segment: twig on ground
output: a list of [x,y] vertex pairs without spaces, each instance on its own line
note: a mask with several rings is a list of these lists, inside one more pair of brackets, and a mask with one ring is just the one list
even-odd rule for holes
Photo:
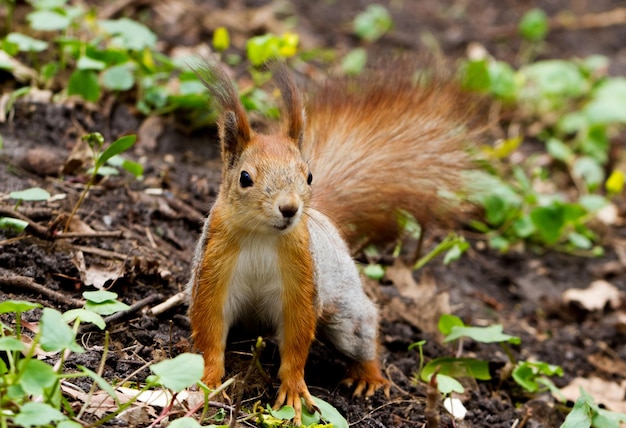
[[33,278],[19,275],[12,275],[10,276],[0,276],[0,286],[5,287],[13,287],[27,289],[37,293],[39,293],[56,302],[71,307],[82,307],[86,303],[82,300],[72,298],[67,296],[62,293],[52,290],[39,283],[35,282]]
[[178,306],[186,301],[187,297],[185,292],[179,292],[165,301],[159,304],[148,310],[148,314],[155,316],[159,315],[174,307]]
[[99,256],[103,258],[125,260],[129,257],[128,256],[120,253],[102,249],[94,247],[90,247],[78,245],[74,245],[73,248],[74,248],[85,253],[92,254]]

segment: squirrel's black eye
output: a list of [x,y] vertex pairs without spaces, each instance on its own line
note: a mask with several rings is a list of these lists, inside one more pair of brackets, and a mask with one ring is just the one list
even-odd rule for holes
[[310,185],[311,185],[313,178],[312,174],[310,171],[308,174],[307,180],[307,184]]
[[252,179],[247,171],[242,171],[240,177],[240,186],[243,188],[249,187],[253,186],[253,182]]

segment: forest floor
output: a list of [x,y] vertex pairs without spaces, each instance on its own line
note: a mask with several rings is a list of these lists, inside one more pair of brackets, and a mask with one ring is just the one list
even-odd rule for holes
[[[139,133],[139,139],[129,156],[145,165],[144,179],[139,182],[128,174],[106,177],[91,190],[70,230],[77,237],[58,239],[48,234],[0,232],[0,299],[25,299],[66,311],[83,291],[107,287],[130,305],[151,296],[151,307],[183,290],[188,279],[191,259],[204,216],[208,211],[219,187],[220,165],[214,130],[188,131],[173,117],[145,118],[123,99],[110,97],[96,107],[85,104],[18,102],[9,120],[0,123],[4,146],[0,152],[0,204],[11,209],[8,192],[38,186],[54,195],[48,202],[24,203],[18,210],[44,230],[59,216],[70,212],[85,185],[85,175],[58,174],[82,134],[100,130],[108,141],[128,133]],[[521,337],[522,345],[510,346],[517,359],[542,361],[563,367],[564,376],[552,378],[557,387],[571,389],[566,398],[574,400],[582,384],[603,406],[626,413],[626,201],[618,199],[619,221],[601,232],[605,256],[588,258],[555,252],[511,251],[504,255],[491,250],[472,234],[472,248],[458,261],[446,267],[436,260],[415,274],[413,283],[397,265],[383,283],[367,282],[367,288],[381,309],[381,357],[387,375],[393,384],[390,401],[379,392],[369,400],[352,399],[350,390],[340,385],[346,366],[339,354],[318,341],[313,345],[306,369],[307,382],[312,393],[334,405],[354,427],[419,427],[424,423],[426,386],[412,381],[419,364],[419,353],[408,345],[425,339],[424,359],[453,355],[457,350],[443,344],[436,330],[437,316],[445,311],[459,316],[469,325],[503,324],[505,333]],[[349,23],[368,2],[357,0],[334,2],[231,2],[178,0],[168,9],[165,2],[129,1],[111,17],[149,15],[152,28],[164,42],[164,50],[208,40],[221,18],[232,24],[233,45],[264,31],[282,32],[284,16],[295,18],[303,48],[325,47],[344,52],[359,43],[351,34]],[[551,17],[569,9],[577,16],[611,11],[623,2],[610,0],[531,2],[477,0],[473,1],[390,2],[396,28],[369,49],[372,53],[397,49],[424,51],[434,39],[445,56],[462,57],[469,42],[482,43],[492,55],[515,65],[521,42],[514,31],[521,16],[530,6],[541,6]],[[455,421],[441,408],[441,427],[559,427],[567,409],[548,393],[529,395],[510,379],[499,379],[509,358],[500,346],[465,342],[462,355],[488,359],[493,381],[466,381],[462,400],[469,412],[462,421]],[[179,305],[156,317],[142,312],[110,326],[110,348],[103,375],[109,381],[124,379],[147,361],[157,361],[192,349],[185,305]],[[540,57],[557,58],[603,54],[611,59],[611,74],[626,74],[626,25],[581,29],[556,29],[548,37]],[[260,358],[273,381],[249,380],[244,393],[244,405],[272,402],[277,390],[277,351],[271,342]],[[83,338],[87,352],[67,360],[67,370],[80,364],[96,370],[102,354],[103,333],[91,332]],[[228,376],[246,371],[254,339],[249,337],[230,346],[227,354]],[[616,295],[606,298],[594,291],[581,298],[571,298],[571,289],[587,290],[593,284],[602,284]],[[56,299],[28,288],[29,280],[62,294]],[[433,232],[425,244],[431,247],[444,234]],[[132,380],[141,381],[150,373],[144,368]],[[595,297],[601,302],[595,310],[589,303]]]

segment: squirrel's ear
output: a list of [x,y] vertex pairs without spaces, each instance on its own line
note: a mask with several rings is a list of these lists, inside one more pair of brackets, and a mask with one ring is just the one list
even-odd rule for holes
[[221,145],[222,156],[224,163],[228,168],[232,167],[240,156],[250,140],[250,136],[251,132],[247,117],[244,115],[243,108],[239,111],[225,111],[218,122],[219,134]]
[[222,148],[222,155],[224,163],[230,168],[241,154],[251,138],[251,131],[248,119],[238,94],[229,76],[215,59],[209,59],[193,68],[196,74],[208,89],[211,96],[210,102],[220,115],[218,122],[219,132]]
[[299,148],[301,146],[305,124],[305,111],[303,107],[302,97],[297,87],[294,76],[284,63],[278,61],[270,66],[277,86],[280,90],[285,106],[287,134],[293,141],[297,143]]

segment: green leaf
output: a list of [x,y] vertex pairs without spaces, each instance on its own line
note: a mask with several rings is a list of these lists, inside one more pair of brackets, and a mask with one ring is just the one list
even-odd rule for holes
[[14,337],[0,337],[0,351],[21,351],[25,349],[25,345],[18,339]]
[[110,158],[107,163],[116,167],[122,168],[134,175],[138,179],[143,176],[144,169],[142,165],[138,163],[125,159],[121,155],[117,155]]
[[499,324],[483,327],[453,326],[451,332],[445,337],[444,342],[449,342],[463,337],[467,337],[482,343],[492,343],[507,342],[515,344],[519,344],[521,341],[519,337],[512,336],[503,333],[503,326]]
[[43,396],[46,389],[51,387],[54,385],[58,378],[57,374],[50,365],[46,364],[45,362],[34,359],[29,359],[27,360],[21,360],[19,366],[19,370],[21,374],[20,381],[21,386],[27,394]]
[[[194,418],[190,417],[184,417],[173,420],[170,424],[169,422],[168,428],[200,428],[202,427]],[[215,425],[211,425],[208,427],[215,427]]]
[[94,312],[79,308],[70,310],[63,313],[63,318],[66,323],[70,323],[77,319],[79,319],[81,323],[86,322],[94,324],[102,330],[106,329],[106,324],[103,318],[98,314]]
[[539,90],[539,96],[563,96],[574,97],[582,95],[588,85],[586,80],[577,66],[573,62],[562,60],[545,60],[536,62],[526,67],[519,71],[528,79],[525,87]]
[[68,82],[68,88],[67,86],[68,95],[78,95],[88,101],[95,102],[100,98],[100,87],[96,73],[92,70],[75,70],[71,75]]
[[469,377],[480,380],[490,380],[491,376],[489,372],[489,361],[481,360],[471,358],[440,357],[442,358],[436,358],[428,362],[423,368],[420,377],[426,383],[435,372],[455,378]]
[[571,232],[568,236],[568,241],[577,248],[586,250],[592,248],[593,242],[587,237],[579,233],[575,232]]
[[519,218],[513,223],[512,227],[516,235],[521,238],[526,238],[530,236],[537,231],[532,221],[528,215],[524,215]]
[[288,405],[283,406],[279,409],[275,410],[273,409],[268,405],[267,409],[272,416],[278,419],[285,420],[290,420],[294,418],[295,416],[295,411],[293,407],[291,406],[286,406]]
[[151,366],[150,369],[158,378],[158,382],[168,388],[175,392],[179,392],[188,387],[200,381],[203,373],[204,365],[203,358],[197,354],[184,353],[172,359],[165,360]]
[[378,4],[369,4],[366,9],[355,17],[353,24],[353,32],[359,37],[367,41],[372,42],[380,38],[393,27],[393,21],[391,16],[387,9],[383,6]]
[[505,62],[499,61],[491,61],[487,66],[487,70],[489,77],[489,89],[490,93],[501,99],[508,100],[516,99],[518,90],[515,78],[515,73],[511,66]]
[[437,374],[436,377],[437,385],[437,389],[443,394],[449,394],[452,392],[463,393],[465,390],[461,383],[455,379],[449,376],[442,374]]
[[29,310],[42,307],[42,305],[38,303],[28,302],[29,301],[11,300],[7,300],[0,303],[0,313],[20,313],[25,312]]
[[83,298],[91,302],[96,303],[102,303],[111,300],[116,300],[118,296],[117,293],[104,290],[100,290],[96,291],[86,291],[82,293]]
[[557,205],[553,205],[549,206],[543,206],[534,208],[530,213],[530,218],[542,240],[548,244],[555,244],[560,239],[565,223],[562,206]]
[[81,353],[85,351],[75,342],[75,333],[65,322],[61,313],[56,310],[48,308],[44,308],[40,322],[41,339],[41,348],[48,352],[58,352],[65,349],[69,349],[74,352]]
[[461,319],[457,316],[449,314],[443,314],[440,318],[438,322],[438,329],[443,335],[447,335],[451,333],[453,327],[464,327],[465,325]]
[[344,73],[348,75],[357,75],[361,73],[365,67],[367,62],[368,55],[366,50],[362,48],[355,48],[348,52],[343,58],[341,62],[341,67]]
[[128,310],[129,306],[122,302],[115,300],[108,300],[100,303],[95,303],[91,301],[87,301],[85,304],[85,309],[96,313],[102,315],[109,315],[114,313],[123,311]]
[[26,15],[29,22],[31,27],[32,28],[37,31],[51,31],[64,30],[71,24],[71,20],[69,17],[55,11],[49,10],[37,10]]
[[590,428],[592,420],[591,419],[591,410],[587,404],[584,398],[579,398],[576,402],[571,412],[567,416],[560,428]]
[[464,88],[473,91],[487,91],[491,85],[491,81],[488,69],[488,65],[486,60],[483,59],[479,60],[471,60],[464,63],[461,69],[462,77],[462,83]]
[[29,1],[35,9],[53,9],[62,8],[66,7],[67,0],[29,0]]
[[27,402],[21,407],[19,412],[14,419],[15,424],[23,427],[42,426],[67,419],[60,411],[45,403],[37,402]]
[[133,134],[131,135],[127,135],[120,138],[107,147],[100,155],[96,161],[96,165],[100,167],[106,163],[112,156],[118,155],[126,151],[131,147],[132,147],[136,140],[137,136]]
[[540,9],[536,8],[530,10],[524,14],[518,26],[518,30],[521,36],[527,40],[536,42],[544,39],[548,32],[549,28],[549,22],[546,13]]
[[126,63],[111,67],[102,73],[102,83],[104,87],[110,90],[123,91],[131,89],[135,83],[135,79],[133,73],[133,67],[131,63]]
[[83,54],[78,60],[76,66],[78,70],[101,70],[105,69],[107,65],[105,62],[91,58]]
[[48,44],[47,42],[35,39],[20,33],[11,33],[6,36],[6,41],[7,41],[17,46],[18,50],[24,52],[42,52],[48,48]]
[[608,200],[602,195],[597,195],[591,194],[589,195],[585,195],[581,196],[579,200],[579,204],[588,212],[594,212],[599,210],[605,207],[609,204]]
[[156,48],[157,36],[148,27],[136,21],[126,18],[122,18],[117,20],[102,20],[98,22],[101,28],[106,32],[114,36],[114,43],[125,49],[138,51],[147,48]]
[[443,264],[447,265],[452,262],[458,260],[461,256],[470,246],[468,242],[462,241],[457,243],[449,250],[447,252],[444,257]]
[[[339,412],[336,408],[327,402],[317,397],[312,397],[315,403],[320,411],[320,415],[323,420],[331,424],[333,428],[348,428],[348,424],[346,420]],[[303,406],[303,420],[304,418],[304,414],[308,414],[306,407],[307,406]]]
[[369,264],[363,269],[363,273],[369,278],[375,280],[379,280],[383,278],[385,274],[385,271],[383,267],[379,264]]
[[582,110],[590,123],[597,124],[626,123],[626,78],[620,77],[618,78],[612,78],[608,79],[596,88],[593,92],[592,99]]
[[80,424],[71,420],[63,420],[65,421],[61,421],[56,427],[57,428],[81,428],[84,426]]
[[568,163],[574,156],[573,152],[570,147],[557,138],[550,138],[546,143],[546,148],[549,154],[554,158],[563,162]]
[[28,201],[44,201],[50,199],[50,193],[43,189],[38,187],[34,187],[21,191],[15,191],[10,193],[9,196],[10,198],[19,200]]
[[593,190],[598,188],[604,179],[604,171],[601,165],[593,158],[584,156],[577,159],[574,164],[572,171],[574,175],[582,178],[590,190]]
[[7,217],[0,217],[0,229],[7,230],[12,230],[18,232],[22,231],[28,226],[28,222],[23,220]]
[[95,381],[98,386],[110,396],[114,400],[116,404],[119,404],[119,398],[113,387],[103,378],[95,372],[88,368],[81,365],[77,365],[78,369],[85,373],[89,377]]

